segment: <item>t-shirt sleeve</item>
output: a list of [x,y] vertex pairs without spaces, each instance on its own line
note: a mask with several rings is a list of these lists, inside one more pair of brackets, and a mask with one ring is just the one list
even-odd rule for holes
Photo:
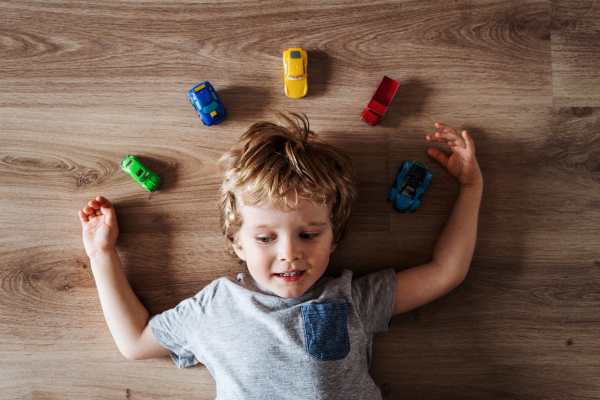
[[370,274],[352,281],[352,299],[359,316],[361,322],[366,333],[371,334],[377,332],[387,331],[391,326],[393,314],[393,309],[395,304],[397,287],[395,273],[393,269],[389,269]]
[[191,366],[201,362],[198,356],[192,352],[193,344],[198,340],[201,333],[204,305],[204,300],[210,285],[196,295],[181,302],[174,308],[166,311],[151,318],[149,322],[150,329],[155,337],[161,345],[172,351],[171,356],[179,368]]

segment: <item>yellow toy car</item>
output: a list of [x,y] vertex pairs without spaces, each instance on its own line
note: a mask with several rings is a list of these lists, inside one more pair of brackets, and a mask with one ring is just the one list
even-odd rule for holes
[[304,49],[298,48],[291,48],[284,51],[283,56],[283,60],[285,83],[285,95],[292,98],[299,98],[304,97],[307,93],[307,53]]

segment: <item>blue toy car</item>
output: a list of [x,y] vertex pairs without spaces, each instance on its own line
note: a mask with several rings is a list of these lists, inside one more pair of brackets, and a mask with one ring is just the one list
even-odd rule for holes
[[405,161],[399,172],[387,200],[392,201],[394,210],[404,213],[408,208],[412,213],[417,209],[420,204],[420,200],[429,182],[434,175],[427,171],[427,167],[415,162],[411,163]]
[[207,81],[206,81],[189,90],[189,94],[190,100],[192,104],[198,112],[201,119],[206,126],[211,126],[219,123],[227,116],[227,112],[225,108],[211,84]]

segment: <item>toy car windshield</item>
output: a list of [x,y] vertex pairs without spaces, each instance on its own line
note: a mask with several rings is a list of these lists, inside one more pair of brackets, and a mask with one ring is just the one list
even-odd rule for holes
[[212,112],[217,109],[218,105],[218,103],[214,101],[208,105],[203,107],[202,110],[203,112],[208,114]]
[[375,100],[372,100],[369,105],[371,111],[376,114],[380,116],[382,116],[385,112],[387,108],[387,107]]

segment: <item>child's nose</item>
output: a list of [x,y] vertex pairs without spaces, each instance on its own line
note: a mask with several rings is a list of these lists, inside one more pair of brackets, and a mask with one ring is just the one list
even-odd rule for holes
[[300,243],[293,239],[288,239],[280,241],[279,253],[278,257],[279,261],[286,262],[291,262],[299,260],[302,256],[301,247]]

